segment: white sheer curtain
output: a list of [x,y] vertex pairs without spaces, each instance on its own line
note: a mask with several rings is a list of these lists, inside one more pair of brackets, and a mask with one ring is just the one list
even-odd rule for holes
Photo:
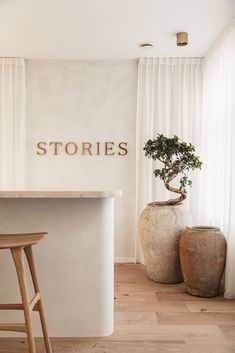
[[[158,133],[162,133],[170,137],[175,134],[185,141],[191,142],[197,146],[199,153],[201,130],[202,108],[202,58],[141,58],[139,62],[138,85],[137,120],[137,136],[136,140],[137,148],[137,169],[136,218],[136,253],[137,261],[143,262],[139,241],[138,226],[139,217],[142,211],[148,202],[166,199],[167,195],[162,183],[154,177],[153,172],[154,166],[152,162],[144,156],[143,147],[145,142],[150,138],[154,138]],[[190,206],[193,210],[197,208],[196,199],[198,193],[197,186],[197,179],[193,177],[193,188],[190,200]]]
[[198,203],[203,206],[201,212],[197,212],[201,223],[213,225],[218,225],[224,232],[227,239],[227,257],[225,275],[225,297],[230,298],[235,297],[235,188],[235,80],[235,20],[231,24],[216,42],[204,60],[205,60],[204,82],[204,102],[202,130],[202,159],[204,163],[204,167],[199,177],[199,188]]
[[25,63],[23,58],[0,58],[0,189],[11,189],[22,188],[24,185],[25,162],[24,158],[25,154]]

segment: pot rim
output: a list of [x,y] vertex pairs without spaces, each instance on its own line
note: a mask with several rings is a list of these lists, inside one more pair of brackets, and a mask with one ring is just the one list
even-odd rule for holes
[[197,225],[199,226],[187,227],[187,229],[188,229],[196,231],[220,231],[220,228],[215,226],[211,226]]

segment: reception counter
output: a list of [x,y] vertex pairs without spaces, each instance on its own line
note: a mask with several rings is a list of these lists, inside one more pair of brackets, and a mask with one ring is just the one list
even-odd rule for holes
[[[120,196],[120,192],[100,191],[1,191],[0,195],[0,233],[16,233],[45,231],[49,233],[44,240],[35,247],[35,256],[43,293],[50,335],[56,337],[89,337],[110,335],[113,330],[113,296],[114,280],[113,273],[114,251],[113,247],[114,241],[114,197]],[[0,302],[20,302],[14,266],[6,249],[0,253]],[[17,316],[14,312],[1,312],[1,321],[11,320]],[[41,336],[40,326],[35,315],[35,336]],[[6,332],[0,336],[10,336]],[[18,317],[19,322],[22,317]]]

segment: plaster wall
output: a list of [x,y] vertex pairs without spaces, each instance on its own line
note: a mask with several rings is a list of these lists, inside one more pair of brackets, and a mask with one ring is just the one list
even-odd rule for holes
[[[104,189],[122,189],[123,197],[115,199],[115,255],[116,261],[133,261],[135,256],[134,221],[135,193],[135,141],[136,119],[137,67],[137,61],[133,60],[111,61],[65,61],[27,60],[26,65],[26,133],[27,141],[26,152],[26,181],[27,187],[35,189],[50,189],[54,190],[83,188]],[[46,146],[47,153],[43,155],[37,155],[37,143],[41,141],[48,143],[58,141],[63,142],[63,147],[59,146],[58,155],[54,154],[53,146]],[[81,156],[81,142],[90,142],[94,147],[96,142],[100,142],[100,155],[86,153]],[[65,154],[64,145],[71,141],[78,144],[78,153],[74,155]],[[118,146],[119,142],[127,142],[128,155],[122,156],[118,155]],[[105,155],[105,150],[104,142],[113,142],[115,155]]]

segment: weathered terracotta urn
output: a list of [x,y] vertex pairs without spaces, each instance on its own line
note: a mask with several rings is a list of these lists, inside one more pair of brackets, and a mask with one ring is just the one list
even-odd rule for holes
[[179,241],[181,233],[186,227],[192,224],[191,216],[182,204],[174,205],[166,205],[159,203],[150,203],[144,210],[140,218],[140,230],[142,247],[148,276],[151,280],[161,283],[177,283],[182,282],[183,278],[181,268],[179,254]]
[[180,257],[183,274],[187,292],[193,295],[203,297],[209,297],[218,296],[222,277],[224,272],[226,253],[226,241],[224,236],[220,229],[215,227],[200,227],[187,228],[182,234],[180,240]]

